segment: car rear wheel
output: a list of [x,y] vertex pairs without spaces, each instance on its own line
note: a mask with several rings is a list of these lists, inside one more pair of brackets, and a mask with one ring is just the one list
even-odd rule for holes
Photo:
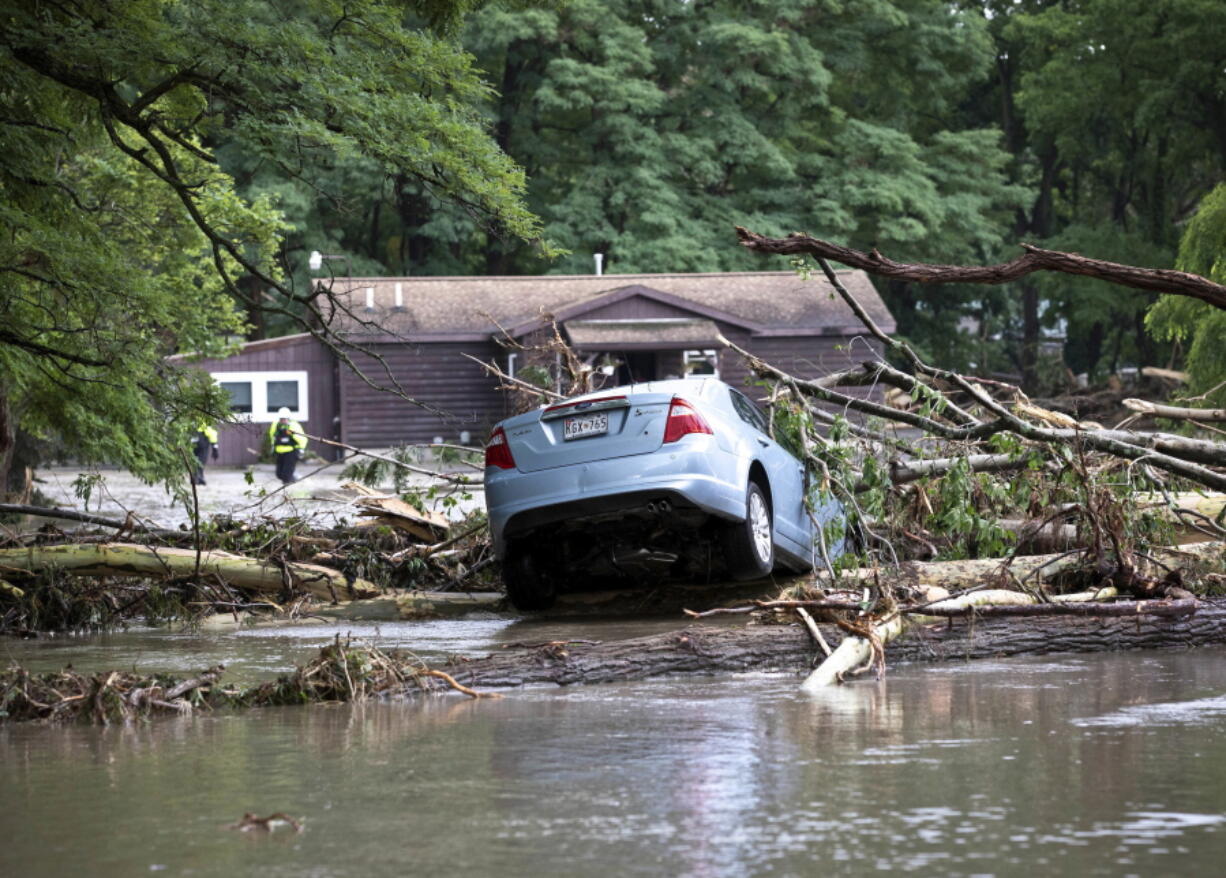
[[725,544],[725,554],[730,578],[740,581],[761,578],[769,575],[774,566],[773,525],[770,505],[762,488],[755,482],[750,481],[746,489],[746,520],[728,525]]
[[503,579],[508,598],[514,607],[522,611],[546,610],[555,603],[557,592],[552,579],[543,569],[536,554],[530,547],[519,544],[512,544],[508,548],[503,564]]

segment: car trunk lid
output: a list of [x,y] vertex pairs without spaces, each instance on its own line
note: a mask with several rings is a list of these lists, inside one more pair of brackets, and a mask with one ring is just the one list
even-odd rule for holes
[[534,413],[529,420],[509,422],[505,425],[505,435],[517,468],[529,472],[593,461],[650,453],[660,448],[673,393],[637,392],[633,393],[583,397],[556,404]]

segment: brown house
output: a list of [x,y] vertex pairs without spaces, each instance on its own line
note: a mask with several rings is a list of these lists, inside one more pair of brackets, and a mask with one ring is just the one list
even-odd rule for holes
[[[720,335],[800,377],[819,377],[871,357],[880,346],[866,339],[862,326],[824,279],[803,280],[791,272],[490,277],[343,278],[330,283],[343,308],[336,310],[332,326],[371,354],[352,353],[352,360],[378,385],[389,373],[422,408],[372,387],[309,334],[248,343],[236,356],[202,363],[231,393],[237,416],[251,422],[222,429],[222,463],[249,463],[278,407],[290,407],[310,435],[332,437],[366,449],[444,439],[481,445],[491,425],[509,413],[495,380],[463,354],[494,362],[513,374],[524,367],[519,354],[497,343],[500,337],[527,340],[547,326],[551,314],[569,342],[613,384],[712,372],[737,387],[750,379],[746,365],[717,341]],[[894,321],[865,273],[844,270],[839,278],[885,331],[894,331]]]

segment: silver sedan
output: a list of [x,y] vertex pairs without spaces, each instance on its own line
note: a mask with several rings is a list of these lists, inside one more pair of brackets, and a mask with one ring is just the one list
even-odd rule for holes
[[618,581],[654,581],[667,577],[708,579],[719,574],[738,580],[765,577],[778,565],[798,571],[809,569],[821,544],[817,528],[842,515],[838,504],[811,494],[804,465],[770,436],[766,419],[745,395],[715,378],[651,382],[608,389],[560,402],[505,420],[494,428],[485,450],[485,492],[495,552],[502,561],[508,596],[522,610],[549,607],[559,592]]

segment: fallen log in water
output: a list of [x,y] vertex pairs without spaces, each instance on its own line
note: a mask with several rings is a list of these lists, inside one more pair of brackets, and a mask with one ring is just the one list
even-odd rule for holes
[[1090,616],[1101,617],[1150,615],[1155,616],[1184,616],[1195,612],[1203,606],[1200,601],[1193,599],[1179,599],[1100,604],[1088,602],[1075,602],[990,605],[986,606],[942,607],[929,607],[921,611],[924,615],[953,618],[973,615],[977,617]]
[[[458,681],[473,688],[506,687],[546,684],[567,685],[629,681],[674,674],[707,674],[771,670],[807,673],[818,653],[809,633],[801,625],[735,627],[692,626],[675,632],[593,645],[547,645],[528,651],[517,651],[464,662],[447,668]],[[975,618],[914,627],[885,650],[887,667],[903,663],[1120,650],[1185,648],[1226,642],[1226,600],[1202,600],[1194,613],[1176,616],[1138,614],[1134,611],[1128,616],[1042,616],[1030,618]],[[843,635],[834,625],[821,625],[822,634],[834,645]]]
[[[1015,580],[1041,582],[1050,580],[1062,573],[1085,567],[1085,553],[1082,549],[1068,552],[1020,557],[933,562],[906,561],[889,568],[855,568],[839,573],[839,581],[880,581],[896,585],[919,586],[937,586],[953,590],[980,586],[994,582],[1011,583]],[[1226,563],[1226,541],[1215,541],[1179,546],[1157,548],[1149,552],[1150,557],[1172,568],[1201,564],[1210,564],[1220,567]],[[828,574],[818,573],[817,584],[824,586],[831,582]]]
[[374,584],[362,579],[349,580],[339,571],[313,564],[294,562],[279,563],[240,556],[220,551],[197,552],[191,549],[161,548],[127,543],[37,545],[0,551],[0,567],[32,573],[53,568],[75,576],[128,576],[178,578],[189,576],[216,577],[236,588],[266,594],[277,594],[289,585],[326,602],[341,601],[370,597],[380,592]]
[[[426,666],[417,658],[337,641],[321,650],[316,659],[275,681],[239,688],[222,686],[220,665],[187,680],[116,671],[87,675],[72,670],[36,675],[18,667],[0,671],[0,722],[85,720],[97,723],[125,722],[159,713],[180,714],[196,708],[238,708],[414,696],[427,692],[457,691],[469,697],[489,696],[489,689],[551,684],[566,685],[632,681],[667,675],[768,671],[802,672],[812,666],[816,647],[810,632],[798,625],[731,628],[696,626],[659,635],[612,642],[558,641],[536,644],[475,660],[455,659],[446,672]],[[1226,600],[1201,602],[1192,614],[1176,616],[1132,613],[1130,617],[1041,617],[1023,620],[990,618],[913,628],[889,646],[888,664],[1151,648],[1181,648],[1226,642]],[[835,626],[827,626],[823,639],[837,635]]]

